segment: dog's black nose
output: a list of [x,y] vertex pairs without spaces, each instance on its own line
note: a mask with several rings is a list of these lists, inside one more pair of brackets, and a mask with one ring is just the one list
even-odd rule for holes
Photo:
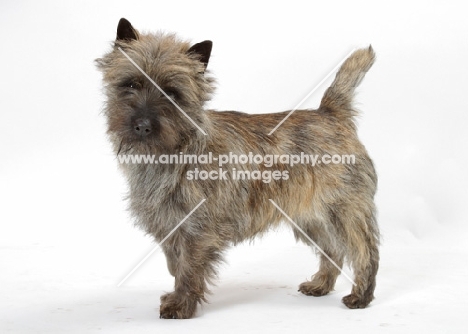
[[136,134],[142,136],[146,136],[150,134],[152,130],[150,120],[146,118],[139,118],[134,121],[134,130]]

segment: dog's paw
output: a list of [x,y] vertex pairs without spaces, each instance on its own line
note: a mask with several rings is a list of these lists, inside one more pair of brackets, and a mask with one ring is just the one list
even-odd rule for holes
[[330,287],[324,284],[319,284],[316,282],[312,281],[303,283],[299,285],[299,289],[298,291],[308,296],[313,296],[317,297],[319,296],[323,296],[327,294],[331,291]]
[[365,308],[371,302],[373,298],[361,298],[353,293],[342,298],[342,302],[349,308],[352,309]]
[[182,296],[174,292],[161,296],[160,315],[160,319],[188,319],[193,317],[196,311],[197,301],[193,298],[188,297],[190,296]]

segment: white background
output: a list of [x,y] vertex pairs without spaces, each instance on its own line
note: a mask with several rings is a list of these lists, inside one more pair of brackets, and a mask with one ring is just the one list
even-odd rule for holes
[[[278,2],[134,1],[116,2],[2,1],[0,8],[0,207],[0,333],[99,333],[258,332],[270,333],[323,332],[459,332],[466,327],[467,297],[467,160],[468,26],[465,7],[461,1],[289,1],[279,6]],[[290,229],[275,231],[252,245],[243,245],[231,250],[209,303],[199,307],[196,318],[188,321],[159,320],[159,295],[172,289],[173,279],[168,273],[163,255],[157,252],[119,289],[116,285],[156,244],[132,225],[123,199],[126,189],[105,134],[100,76],[92,61],[109,50],[120,17],[128,18],[137,29],[172,31],[194,42],[210,39],[215,43],[209,68],[218,79],[218,91],[209,107],[254,112],[273,112],[293,108],[352,48],[373,45],[378,59],[358,90],[357,103],[362,112],[359,122],[359,134],[375,162],[380,180],[377,201],[383,240],[376,298],[367,310],[348,310],[339,300],[351,290],[351,284],[341,276],[333,293],[319,299],[298,294],[296,286],[316,271],[318,262],[307,245],[295,244]],[[330,79],[302,107],[316,108]]]

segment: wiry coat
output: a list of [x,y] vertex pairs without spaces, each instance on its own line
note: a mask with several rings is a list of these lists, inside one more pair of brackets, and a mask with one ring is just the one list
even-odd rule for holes
[[[273,180],[268,183],[258,180],[234,180],[230,173],[227,180],[189,180],[186,172],[196,169],[210,171],[219,169],[218,164],[121,164],[128,182],[130,209],[138,225],[160,242],[202,200],[207,199],[162,245],[167,258],[169,271],[175,276],[175,291],[161,297],[160,315],[164,318],[189,318],[194,315],[197,303],[204,301],[208,284],[215,278],[217,265],[222,259],[223,251],[231,245],[250,239],[280,223],[285,218],[269,200],[273,199],[340,267],[347,260],[354,270],[356,286],[342,301],[350,308],[366,307],[373,298],[379,255],[378,251],[379,235],[373,200],[377,184],[377,177],[371,160],[357,136],[353,118],[357,113],[352,104],[354,91],[375,59],[372,48],[355,51],[343,64],[317,110],[296,110],[273,134],[267,135],[288,113],[281,113],[252,115],[234,111],[222,112],[204,110],[203,106],[213,92],[213,80],[206,70],[211,44],[207,42],[193,46],[172,35],[160,34],[140,34],[124,18],[119,25],[114,49],[96,62],[103,73],[107,98],[105,113],[108,123],[108,133],[116,154],[207,154],[211,151],[214,156],[224,154],[274,154],[355,155],[355,164],[299,164],[294,166],[278,163],[268,168],[263,164],[225,164],[222,169],[258,171],[273,170],[286,171],[290,177],[286,180]],[[339,271],[322,255],[320,268],[311,281],[300,284],[300,291],[308,295],[320,296],[332,291]],[[120,48],[183,109],[186,113],[207,135],[203,133],[184,115],[127,59]],[[150,135],[135,133],[135,122],[143,118],[150,124]],[[296,239],[309,241],[294,228]]]

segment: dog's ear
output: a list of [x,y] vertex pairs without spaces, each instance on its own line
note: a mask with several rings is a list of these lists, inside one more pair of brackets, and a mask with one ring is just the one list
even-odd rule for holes
[[118,24],[116,40],[125,40],[129,41],[138,39],[138,33],[136,29],[134,29],[130,22],[124,18],[121,18]]
[[186,52],[188,53],[195,54],[199,56],[199,60],[204,64],[205,68],[207,67],[211,53],[212,47],[212,41],[207,40],[202,42],[201,42],[194,45]]

